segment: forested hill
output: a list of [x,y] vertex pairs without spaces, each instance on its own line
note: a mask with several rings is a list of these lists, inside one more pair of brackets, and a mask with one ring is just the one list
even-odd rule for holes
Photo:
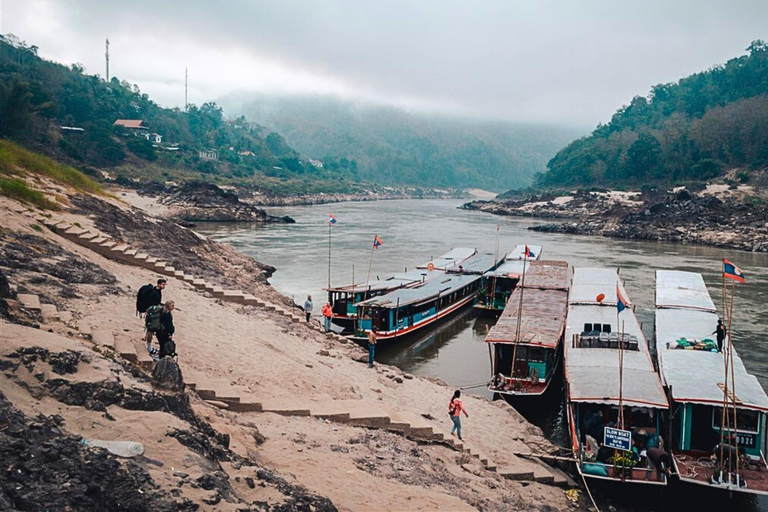
[[[75,166],[100,179],[103,171],[119,178],[154,181],[196,179],[257,186],[276,192],[349,191],[350,183],[360,181],[352,169],[328,170],[311,165],[286,143],[283,137],[241,117],[231,120],[225,119],[221,109],[212,101],[201,106],[191,105],[187,110],[161,108],[134,85],[114,77],[108,82],[97,75],[87,75],[79,65],[69,67],[42,59],[37,54],[38,47],[28,45],[12,36],[0,37],[0,137],[9,138]],[[115,126],[115,120],[141,120],[144,126],[140,129]]]
[[362,179],[390,185],[402,184],[437,187],[478,187],[496,190],[526,186],[530,184],[535,174],[544,170],[546,162],[565,144],[580,133],[576,129],[548,126],[476,121],[416,114],[392,107],[365,106],[328,97],[271,97],[255,96],[229,96],[218,100],[228,113],[246,116],[282,134],[290,145],[309,158],[332,162],[341,154],[354,163]]
[[667,182],[711,179],[734,168],[757,169],[768,167],[768,44],[756,40],[747,48],[748,54],[682,79],[678,82],[654,86],[647,97],[638,96],[615,113],[608,124],[598,126],[591,135],[572,142],[549,161],[547,172],[537,177],[537,184],[543,186],[568,186],[627,182],[632,183]]

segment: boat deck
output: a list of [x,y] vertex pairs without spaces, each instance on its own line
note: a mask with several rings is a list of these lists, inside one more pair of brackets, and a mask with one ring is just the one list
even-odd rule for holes
[[[715,463],[710,457],[710,453],[701,451],[683,451],[679,452],[672,452],[677,471],[681,479],[691,482],[710,486],[714,488],[721,487],[725,489],[732,487],[736,490],[735,486],[730,486],[726,484],[712,484],[711,479],[715,470]],[[763,494],[768,494],[768,469],[756,461],[749,461],[749,467],[740,468],[740,473],[746,481],[746,488],[741,488],[740,491]]]

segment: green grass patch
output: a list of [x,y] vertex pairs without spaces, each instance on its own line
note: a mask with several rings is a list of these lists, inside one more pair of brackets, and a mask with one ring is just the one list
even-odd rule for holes
[[45,156],[29,151],[14,143],[7,140],[0,140],[0,174],[10,175],[15,174],[20,170],[46,176],[62,184],[68,185],[80,191],[102,195],[105,193],[99,184],[76,169],[67,165],[57,162]]
[[16,200],[34,205],[44,209],[58,210],[58,205],[48,199],[39,191],[31,189],[24,180],[16,178],[4,178],[0,177],[0,194]]
[[44,231],[43,230],[42,226],[41,226],[38,224],[32,224],[31,227],[34,230],[40,232]]

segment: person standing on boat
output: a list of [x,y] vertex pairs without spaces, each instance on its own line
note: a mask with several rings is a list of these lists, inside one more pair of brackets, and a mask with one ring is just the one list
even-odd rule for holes
[[726,328],[721,319],[718,319],[716,330],[711,334],[716,334],[717,343],[718,347],[718,352],[722,352],[723,346],[724,341],[726,336]]
[[376,328],[372,327],[368,334],[368,340],[369,358],[368,360],[369,368],[374,368],[374,356],[375,348],[377,341]]
[[468,414],[460,399],[461,391],[456,389],[449,405],[449,415],[453,423],[451,434],[452,436],[456,431],[459,440],[462,440],[460,415],[463,412],[468,419]]
[[304,310],[306,317],[306,321],[308,322],[310,321],[311,313],[312,315],[313,305],[311,295],[308,295],[306,300],[304,304]]
[[324,321],[324,325],[326,333],[331,331],[331,321],[333,313],[331,305],[327,302],[322,309],[322,314]]

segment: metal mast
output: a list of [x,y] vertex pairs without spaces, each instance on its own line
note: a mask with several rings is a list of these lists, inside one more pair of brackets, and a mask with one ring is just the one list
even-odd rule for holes
[[108,38],[106,40],[106,50],[105,54],[106,62],[106,81],[108,82],[110,81],[109,66],[109,43],[110,45]]
[[184,100],[185,107],[185,111],[189,110],[188,109],[188,68],[185,68],[185,102]]

